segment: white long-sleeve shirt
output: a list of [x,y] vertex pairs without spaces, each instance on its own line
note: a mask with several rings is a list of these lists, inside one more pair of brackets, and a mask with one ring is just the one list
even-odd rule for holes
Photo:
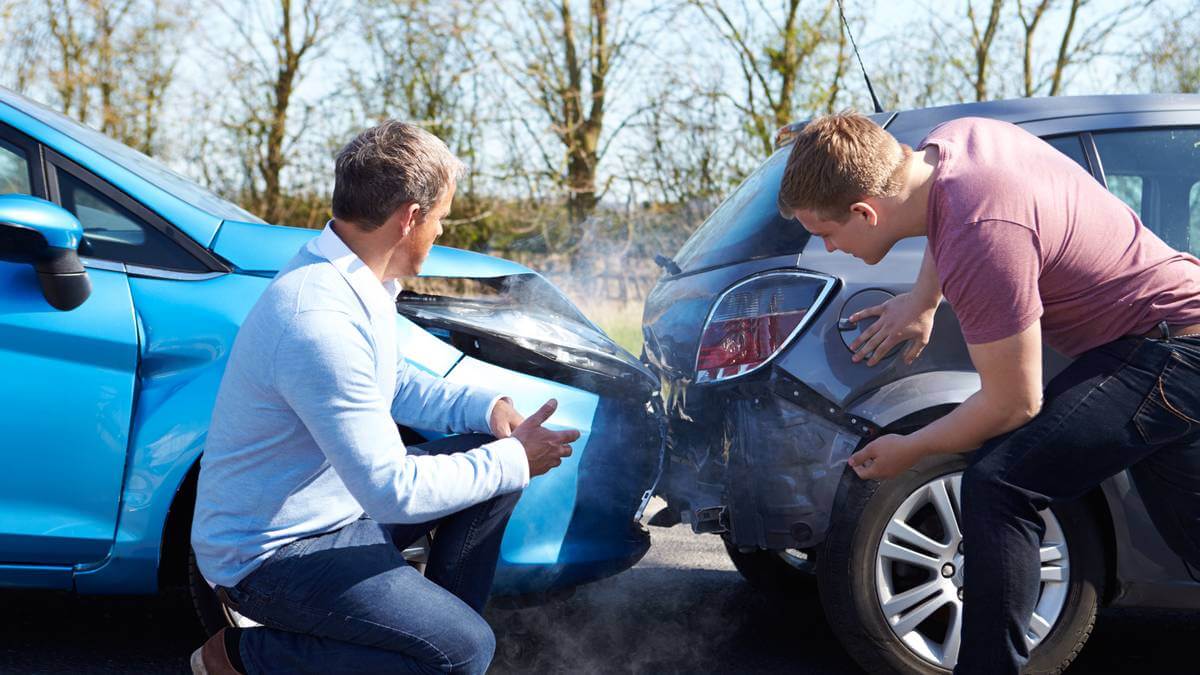
[[382,284],[329,226],[287,263],[250,312],[236,337],[218,395],[201,464],[192,539],[200,570],[210,583],[231,587],[254,570],[278,548],[297,539],[338,529],[365,514],[383,523],[427,522],[529,484],[528,462],[520,442],[510,437],[459,454],[428,456],[407,453],[395,423],[449,433],[488,432],[490,412],[498,397],[494,392],[452,384],[406,364],[396,338],[395,283]]

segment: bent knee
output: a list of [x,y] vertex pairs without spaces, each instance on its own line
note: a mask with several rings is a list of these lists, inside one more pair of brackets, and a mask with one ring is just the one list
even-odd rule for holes
[[971,497],[980,497],[1003,487],[1000,478],[1000,470],[996,467],[992,466],[984,460],[973,463],[964,470],[961,485],[961,489],[964,509],[969,501],[979,501]]
[[1007,479],[1006,468],[989,463],[985,458],[968,467],[963,474],[961,486],[961,504],[964,517],[968,518],[984,514],[1010,513],[1015,511],[1025,515],[1046,507],[1050,503],[1044,497],[1015,485]]
[[524,490],[516,490],[516,491],[495,496],[483,503],[483,507],[491,517],[507,517],[513,512]]
[[476,614],[472,618],[463,620],[457,628],[454,640],[454,651],[446,654],[449,664],[446,672],[470,674],[485,672],[493,659],[496,647],[496,638],[489,624],[480,616]]

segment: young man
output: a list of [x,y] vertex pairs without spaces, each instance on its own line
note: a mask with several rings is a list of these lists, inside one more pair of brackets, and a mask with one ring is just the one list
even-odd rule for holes
[[[479,614],[489,595],[504,529],[519,494],[531,478],[559,465],[580,433],[542,428],[556,406],[553,400],[525,419],[506,398],[482,389],[449,383],[406,366],[396,335],[396,279],[417,274],[441,230],[463,167],[439,139],[412,125],[390,121],[360,134],[337,155],[332,222],[282,269],[247,316],[234,343],[215,406],[199,478],[192,542],[201,573],[224,600],[265,628],[221,630],[191,656],[195,673],[446,671],[483,673],[494,654],[494,635]],[[453,433],[484,432],[405,449],[395,423]],[[437,526],[425,577],[406,563],[400,551]]]
[[[893,347],[909,339],[904,358],[911,363],[929,341],[935,309],[944,294],[957,315],[982,388],[949,414],[914,434],[881,436],[851,456],[849,464],[862,479],[886,479],[902,473],[927,454],[977,451],[963,479],[963,535],[971,560],[966,572],[962,644],[956,673],[1017,673],[1028,658],[1024,638],[1039,589],[1039,542],[1044,525],[1036,513],[1055,501],[1079,497],[1119,470],[1129,468],[1153,519],[1176,553],[1200,565],[1200,260],[1168,248],[1128,207],[1070,159],[1013,124],[977,118],[958,119],[935,128],[913,152],[864,116],[843,113],[814,120],[803,130],[791,152],[779,196],[780,212],[797,219],[831,251],[840,249],[874,265],[903,237],[928,236],[925,258],[912,291],[850,318],[881,317],[853,344],[855,359],[875,364]],[[1042,341],[1076,360],[1042,391]]]

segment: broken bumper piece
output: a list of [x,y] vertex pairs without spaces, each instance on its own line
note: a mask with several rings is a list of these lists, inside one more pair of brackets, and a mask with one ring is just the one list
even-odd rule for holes
[[[697,532],[723,534],[735,547],[779,550],[813,548],[823,540],[828,530],[833,503],[849,456],[863,443],[881,432],[873,423],[851,416],[782,370],[772,369],[768,377],[725,387],[692,387],[676,397],[670,419],[667,467],[660,492],[668,499],[669,508]],[[669,522],[670,517],[664,514],[658,522]]]

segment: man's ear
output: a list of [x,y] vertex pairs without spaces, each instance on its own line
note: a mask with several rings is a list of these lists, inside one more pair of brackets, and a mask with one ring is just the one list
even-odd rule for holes
[[873,227],[878,224],[878,214],[874,206],[864,200],[851,204],[850,210],[853,215],[862,218],[868,226]]
[[415,202],[410,202],[404,204],[396,210],[392,217],[396,222],[400,238],[407,237],[416,226],[420,224],[420,206]]

